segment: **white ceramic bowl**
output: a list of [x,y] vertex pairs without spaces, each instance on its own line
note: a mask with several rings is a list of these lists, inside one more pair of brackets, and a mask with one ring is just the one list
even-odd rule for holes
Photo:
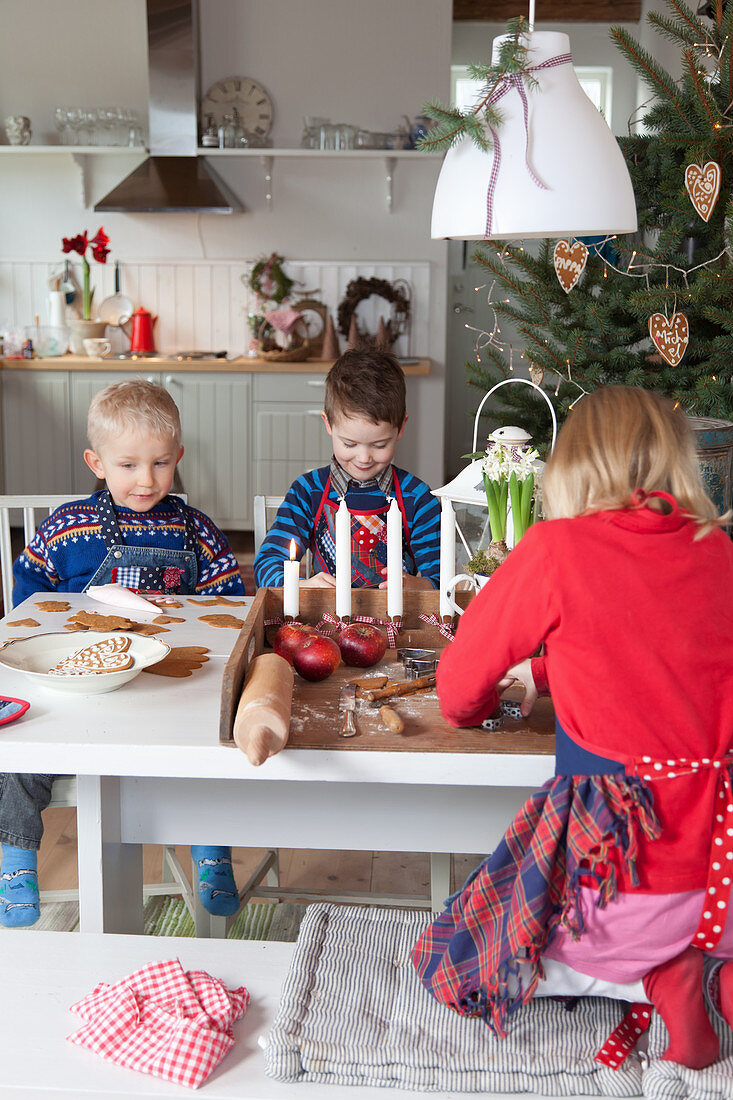
[[51,690],[75,694],[99,694],[114,690],[133,679],[146,667],[156,663],[168,654],[171,647],[153,637],[117,632],[130,639],[130,652],[134,658],[131,668],[116,672],[67,676],[50,675],[49,670],[61,660],[89,645],[109,637],[108,633],[96,631],[76,631],[72,632],[41,634],[11,641],[0,650],[0,665],[25,674],[34,682]]

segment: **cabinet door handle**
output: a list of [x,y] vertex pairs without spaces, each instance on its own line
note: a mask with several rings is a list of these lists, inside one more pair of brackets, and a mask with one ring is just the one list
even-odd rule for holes
[[325,387],[325,379],[306,379],[306,385],[314,387]]
[[308,409],[306,411],[307,415],[320,417],[323,410],[317,409]]
[[164,379],[165,386],[169,386],[173,384],[182,385],[181,381],[177,378],[171,374],[167,374]]

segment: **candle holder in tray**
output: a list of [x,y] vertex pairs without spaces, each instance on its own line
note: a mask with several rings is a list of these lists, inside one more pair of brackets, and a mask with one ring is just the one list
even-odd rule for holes
[[[233,744],[232,734],[235,712],[250,661],[269,647],[283,619],[283,588],[266,587],[259,589],[224,671],[220,714],[220,743]],[[441,650],[450,641],[437,627],[420,619],[421,615],[439,617],[439,594],[437,590],[417,590],[405,589],[403,593],[403,610],[402,623],[397,639],[397,647]],[[300,607],[298,621],[316,627],[327,613],[335,617],[335,589],[299,589]],[[372,588],[354,588],[352,592],[352,620],[362,616],[369,616],[383,622],[387,620],[387,590]],[[473,592],[455,592],[455,599],[464,608],[474,597]],[[373,670],[348,669],[348,677],[353,678],[361,671],[367,677]]]

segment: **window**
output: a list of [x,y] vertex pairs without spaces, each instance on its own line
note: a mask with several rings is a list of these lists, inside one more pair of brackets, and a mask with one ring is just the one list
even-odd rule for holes
[[[583,66],[574,68],[578,79],[582,88],[610,125],[612,100],[612,79],[613,71],[611,67],[595,67]],[[483,87],[483,83],[470,77],[468,66],[453,65],[451,69],[451,104],[464,112],[472,108],[481,94]]]

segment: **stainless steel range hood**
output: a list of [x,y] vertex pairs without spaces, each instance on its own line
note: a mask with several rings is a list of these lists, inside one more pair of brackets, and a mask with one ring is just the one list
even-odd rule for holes
[[243,211],[243,205],[219,176],[204,160],[196,156],[198,133],[198,21],[195,0],[147,0],[148,49],[149,53],[149,131],[150,157],[94,206],[96,212],[161,213],[208,213],[229,214]]

